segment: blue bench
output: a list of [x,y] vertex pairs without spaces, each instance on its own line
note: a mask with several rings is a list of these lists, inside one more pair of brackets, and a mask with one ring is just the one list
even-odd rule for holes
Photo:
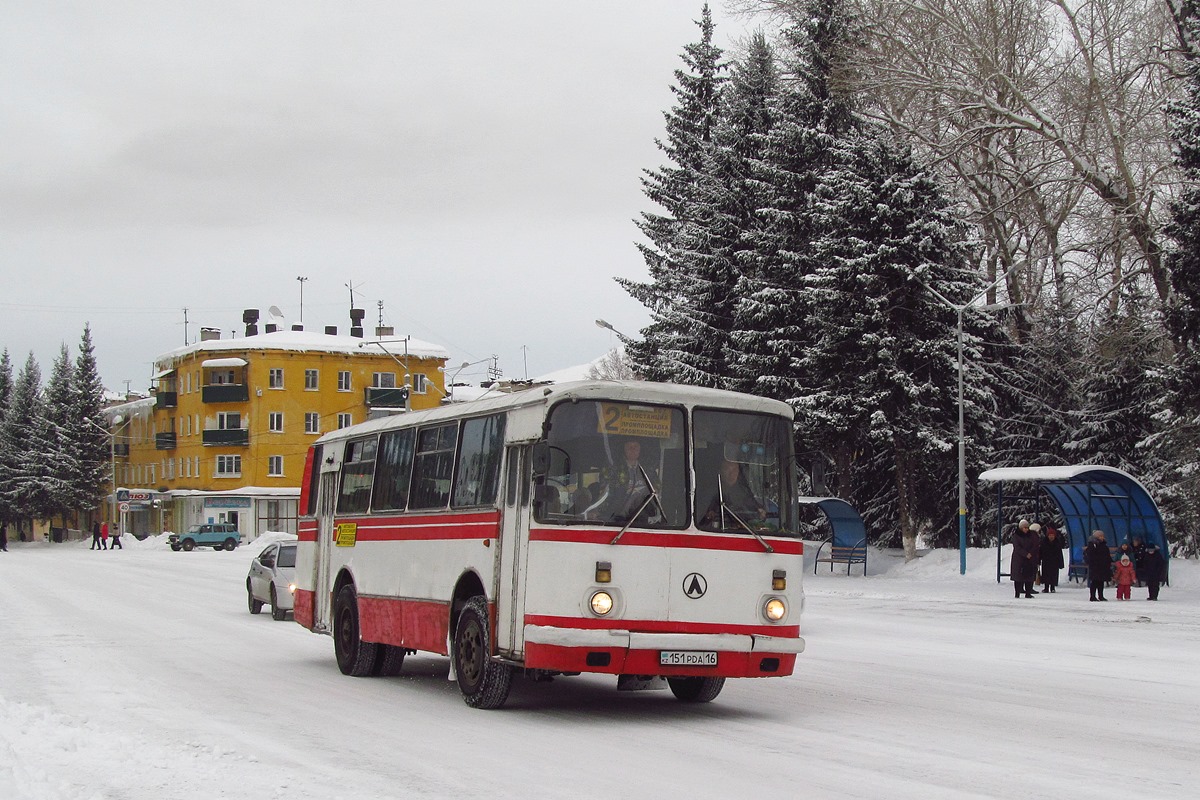
[[[852,565],[861,564],[863,569],[862,575],[866,576],[867,552],[866,539],[862,538],[853,544],[845,544],[835,538],[822,542],[818,548],[814,562],[814,574],[816,574],[820,563],[829,563],[831,574],[837,564],[845,564],[847,575],[849,575]],[[827,545],[829,546],[828,552],[822,555]]]

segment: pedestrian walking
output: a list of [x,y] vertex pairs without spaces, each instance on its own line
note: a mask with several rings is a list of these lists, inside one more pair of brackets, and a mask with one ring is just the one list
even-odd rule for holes
[[1127,555],[1122,555],[1114,566],[1114,581],[1116,585],[1116,596],[1118,600],[1131,600],[1131,588],[1136,579],[1136,571],[1131,558]]
[[1055,528],[1047,524],[1045,536],[1040,542],[1040,560],[1041,580],[1044,592],[1055,593],[1059,580],[1060,572],[1064,565],[1063,544]]
[[101,549],[101,524],[99,520],[94,520],[92,528],[92,543],[89,549],[93,550],[97,550]]
[[101,526],[100,538],[101,542],[101,550],[108,550],[107,542],[109,534],[109,528],[108,523],[106,520]]
[[1146,551],[1142,561],[1142,565],[1137,571],[1140,578],[1148,589],[1148,600],[1158,601],[1160,587],[1165,571],[1165,561],[1157,545],[1151,543],[1146,546]]
[[119,548],[123,550],[123,546],[121,543],[121,537],[123,533],[119,525],[113,531],[111,547],[110,546],[111,551]]
[[1033,588],[1038,567],[1040,552],[1040,540],[1036,532],[1032,530],[1027,520],[1021,519],[1012,538],[1012,554],[1010,562],[1010,577],[1014,584],[1015,598],[1023,596],[1031,599],[1036,592]]
[[1112,575],[1112,561],[1104,532],[1100,530],[1095,530],[1089,542],[1085,545],[1083,555],[1084,561],[1088,568],[1088,584],[1090,596],[1090,601],[1106,601],[1104,594],[1104,587]]
[[7,530],[7,523],[3,521],[0,521],[0,552],[8,552],[7,543],[8,539]]

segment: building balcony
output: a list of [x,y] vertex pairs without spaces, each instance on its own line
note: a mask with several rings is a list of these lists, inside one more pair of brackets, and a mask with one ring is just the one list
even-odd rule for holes
[[237,446],[249,446],[249,430],[235,429],[207,429],[202,432],[202,441],[204,445]]
[[217,384],[202,387],[202,402],[208,403],[246,402],[249,398],[248,386],[244,384]]
[[177,405],[177,392],[171,391],[160,391],[156,392],[155,401],[155,409],[164,409],[175,408]]
[[366,387],[365,392],[365,402],[367,406],[378,408],[406,408],[409,395],[408,387],[385,388],[377,387]]
[[176,448],[176,432],[162,432],[155,434],[155,445],[157,450],[172,450]]
[[130,448],[129,443],[114,443],[112,446],[112,457],[123,457],[127,458],[129,456]]

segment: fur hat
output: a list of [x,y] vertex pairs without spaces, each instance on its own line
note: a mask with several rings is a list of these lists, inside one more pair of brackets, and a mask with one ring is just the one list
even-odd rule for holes
[[1018,524],[1018,526],[1023,528],[1029,526],[1029,522],[1025,519],[1021,519]]
[[1036,523],[1029,524],[1029,530],[1035,533],[1040,532],[1041,528],[1040,524]]
[[1130,559],[1128,555],[1122,555],[1120,560],[1124,564],[1128,564],[1130,563]]

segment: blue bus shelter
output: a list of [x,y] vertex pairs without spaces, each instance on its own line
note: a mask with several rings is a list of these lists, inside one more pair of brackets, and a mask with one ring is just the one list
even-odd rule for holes
[[[1169,567],[1169,554],[1163,521],[1157,505],[1144,486],[1134,477],[1120,469],[1097,465],[1063,466],[997,468],[982,472],[979,480],[997,483],[997,581],[1005,576],[1000,551],[1005,541],[1004,526],[1011,516],[1036,518],[1043,498],[1051,500],[1064,524],[1063,532],[1069,547],[1068,579],[1084,573],[1083,548],[1094,529],[1104,531],[1110,549],[1139,538],[1146,544],[1157,544]],[[1034,495],[1005,493],[1005,483],[1033,484]],[[1006,504],[1017,509],[1006,515]]]
[[816,506],[825,516],[831,528],[831,537],[819,545],[814,561],[814,574],[819,563],[829,563],[831,572],[836,564],[845,564],[849,574],[852,565],[861,563],[864,577],[867,570],[867,549],[865,525],[859,513],[851,504],[839,498],[829,497],[801,497],[797,499],[801,506],[810,505]]

